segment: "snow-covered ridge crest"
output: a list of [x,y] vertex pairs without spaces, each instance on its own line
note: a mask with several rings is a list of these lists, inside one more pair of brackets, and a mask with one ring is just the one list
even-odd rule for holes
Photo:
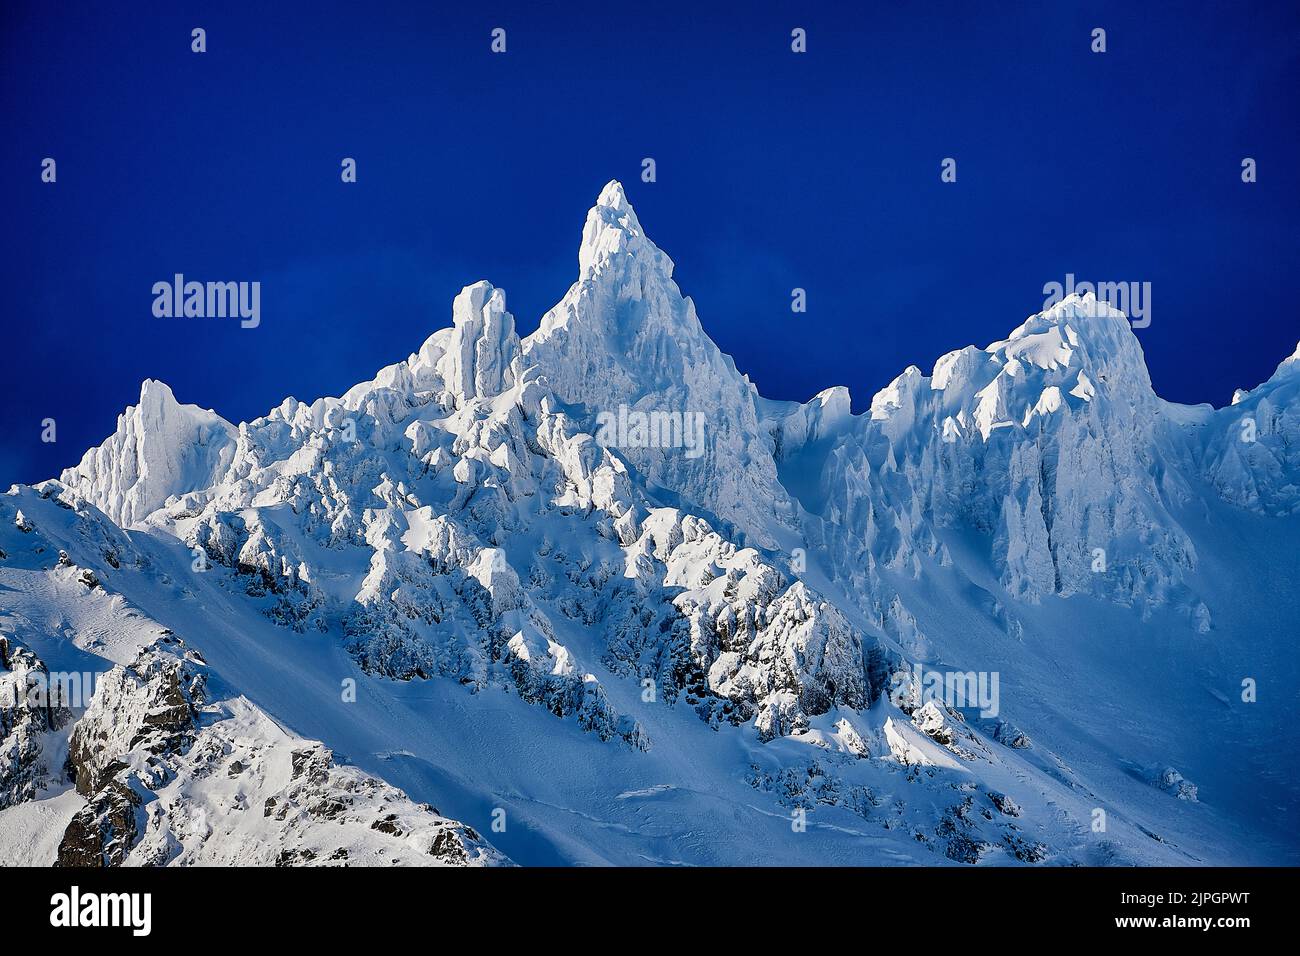
[[[418,352],[337,398],[304,405],[290,398],[264,418],[240,425],[224,471],[211,483],[173,489],[151,524],[178,537],[212,566],[229,569],[272,619],[298,630],[342,630],[353,655],[368,671],[401,679],[448,676],[477,687],[504,686],[599,735],[644,748],[651,743],[635,722],[617,713],[593,671],[593,656],[577,652],[563,633],[595,623],[602,607],[628,607],[619,642],[594,654],[620,671],[644,669],[640,650],[658,634],[690,626],[692,641],[667,648],[669,696],[689,681],[733,721],[757,716],[764,734],[786,733],[836,703],[865,704],[861,635],[832,606],[752,553],[730,568],[736,547],[700,518],[678,515],[692,531],[682,543],[694,556],[684,576],[676,553],[637,553],[657,502],[637,482],[623,460],[645,467],[687,502],[741,505],[739,533],[770,541],[771,506],[759,510],[745,487],[761,488],[769,503],[785,497],[757,421],[754,391],[700,329],[691,305],[670,282],[671,262],[645,238],[620,186],[611,183],[588,218],[582,250],[583,276],[566,297],[592,347],[589,360],[656,372],[654,383],[625,382],[635,394],[606,389],[604,399],[664,402],[664,388],[691,404],[723,409],[724,427],[700,463],[698,450],[603,448],[591,436],[593,396],[557,395],[554,382],[601,382],[602,374],[566,378],[578,359],[565,350],[549,355],[544,334],[520,343],[501,291],[482,281],[466,288],[453,303],[453,326],[432,335]],[[674,594],[719,578],[731,587],[753,572],[764,584],[741,604]],[[338,586],[329,554],[368,554],[369,569],[358,585]],[[679,367],[654,368],[649,355],[679,345],[682,327],[694,338]],[[612,340],[639,335],[648,360],[626,364],[627,352]],[[832,663],[806,662],[790,641],[836,655]],[[662,604],[662,616],[641,620],[630,611],[647,597]],[[605,305],[641,321],[639,332],[611,323]],[[733,633],[736,627],[765,641],[770,649],[756,655]],[[733,466],[747,444],[760,475]],[[92,501],[100,489],[71,474]],[[691,543],[702,536],[713,544],[703,551]],[[578,547],[545,544],[578,538]]]
[[[147,383],[141,405],[124,415],[117,434],[63,477],[124,524],[139,520],[175,495],[193,512],[210,499],[225,511],[257,501],[247,493],[274,473],[279,484],[315,473],[331,456],[357,457],[336,440],[363,431],[360,447],[396,449],[408,444],[424,476],[448,462],[462,491],[452,503],[466,505],[497,457],[517,463],[527,456],[503,406],[565,408],[570,433],[606,436],[597,423],[615,414],[701,416],[702,445],[688,450],[641,442],[611,449],[650,488],[664,488],[744,541],[771,548],[796,533],[832,548],[828,565],[868,612],[894,599],[873,570],[860,582],[861,550],[871,554],[870,565],[919,573],[918,557],[932,554],[943,564],[945,530],[968,525],[990,536],[990,559],[1011,597],[1036,601],[1049,594],[1093,593],[1140,605],[1177,600],[1204,621],[1207,613],[1181,585],[1196,562],[1195,547],[1169,510],[1192,497],[1190,486],[1206,474],[1229,500],[1286,511],[1299,501],[1286,448],[1191,450],[1152,389],[1139,343],[1123,313],[1088,295],[1072,294],[1028,319],[1002,341],[941,356],[929,377],[913,366],[873,397],[866,415],[851,415],[845,389],[829,389],[805,406],[766,402],[702,330],[692,302],[672,283],[672,262],[646,235],[620,184],[611,181],[587,216],[579,252],[579,279],[530,337],[519,340],[502,291],[480,281],[456,296],[452,327],[435,332],[416,353],[338,398],[307,405],[289,399],[265,419],[234,428],[174,402],[165,386]],[[330,491],[331,545],[361,534],[360,499],[381,483],[409,502],[414,474],[385,469],[371,455],[374,483],[357,493]],[[1285,438],[1289,424],[1264,394],[1265,434]],[[507,498],[529,484],[510,468]],[[313,480],[338,485],[336,473]],[[1274,378],[1285,382],[1289,359]]]
[[1153,392],[1140,344],[1125,315],[1088,295],[1072,295],[1028,319],[1006,338],[982,348],[968,347],[941,356],[928,377],[913,365],[873,398],[869,411],[815,444],[801,439],[803,412],[783,410],[768,416],[783,460],[782,472],[814,473],[816,480],[801,479],[801,501],[810,512],[861,543],[878,564],[920,576],[925,558],[947,565],[946,536],[965,527],[988,537],[989,559],[1010,597],[1034,603],[1049,595],[1092,594],[1147,609],[1169,603],[1182,607],[1202,629],[1209,627],[1210,611],[1184,583],[1197,564],[1196,546],[1174,513],[1195,499],[1203,473],[1186,446],[1196,438],[1193,415],[1161,401]]

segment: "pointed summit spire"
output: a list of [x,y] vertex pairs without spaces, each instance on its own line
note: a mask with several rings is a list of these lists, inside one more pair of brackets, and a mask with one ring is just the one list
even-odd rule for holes
[[[620,183],[614,180],[605,186],[586,220],[579,256],[580,277],[522,345],[528,364],[539,368],[553,394],[566,404],[586,407],[594,434],[598,415],[628,407],[647,413],[707,416],[707,424],[696,447],[624,445],[617,446],[619,457],[636,468],[651,483],[667,489],[749,534],[751,543],[773,548],[776,543],[767,530],[773,520],[784,522],[793,511],[759,429],[754,388],[702,329],[693,304],[672,280],[673,262],[644,233]],[[732,462],[748,461],[744,470],[733,469]]]
[[610,262],[621,258],[636,262],[648,269],[662,273],[665,278],[671,277],[673,266],[672,260],[646,237],[621,184],[616,180],[611,180],[602,190],[595,205],[588,213],[579,254],[581,278],[591,278],[604,272]]
[[617,211],[632,211],[621,183],[616,180],[611,180],[604,187],[597,200],[597,205],[611,208]]

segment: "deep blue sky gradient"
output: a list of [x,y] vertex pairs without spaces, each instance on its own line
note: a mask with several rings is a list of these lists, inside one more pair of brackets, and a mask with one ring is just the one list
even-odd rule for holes
[[[694,297],[705,328],[770,397],[803,400],[832,383],[850,386],[858,409],[909,363],[927,370],[944,351],[998,339],[1042,305],[1044,282],[1065,279],[1152,281],[1152,326],[1139,332],[1158,392],[1174,401],[1227,403],[1233,388],[1261,382],[1296,345],[1300,206],[1300,4],[1238,3],[615,4],[259,3],[7,3],[0,7],[0,220],[3,224],[0,486],[52,476],[110,433],[146,376],[168,381],[180,400],[214,408],[233,422],[261,415],[290,394],[305,400],[340,392],[408,353],[449,320],[452,296],[480,277],[502,287],[524,333],[574,280],[582,219],[606,180],[622,179],[649,235],[675,259],[680,287]],[[151,285],[178,272],[195,279],[262,281],[262,326],[244,331],[235,321],[154,318]],[[809,53],[790,53],[791,27],[808,29]],[[358,159],[359,183],[340,183],[341,157]],[[488,52],[492,27],[508,29],[508,53]],[[58,159],[58,184],[39,182],[42,157]],[[940,183],[940,159],[958,159],[958,183]],[[1242,157],[1258,159],[1259,183],[1240,182]],[[208,53],[190,53],[191,27],[207,29]],[[790,312],[790,289],[807,288],[809,312]],[[639,182],[642,157],[658,160],[658,183]],[[1092,27],[1108,29],[1106,54],[1089,52]],[[40,421],[58,420],[58,444],[40,443]]]

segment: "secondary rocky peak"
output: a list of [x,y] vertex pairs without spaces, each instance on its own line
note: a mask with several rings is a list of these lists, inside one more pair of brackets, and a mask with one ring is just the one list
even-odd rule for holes
[[510,364],[519,352],[519,342],[512,314],[506,310],[505,291],[494,287],[488,282],[482,280],[462,289],[453,302],[453,329],[446,351],[438,361],[438,369],[449,389],[464,399],[496,395],[513,384],[514,374]]
[[162,505],[170,495],[208,486],[230,460],[237,429],[213,411],[178,403],[168,385],[148,378],[142,384],[139,404],[127,408],[118,418],[116,432],[99,447],[89,450],[78,465],[63,472],[62,482],[81,493],[118,523],[128,527]]
[[164,382],[152,379],[146,379],[142,382],[138,406],[142,415],[155,411],[162,412],[170,408],[177,407],[178,403],[171,388]]
[[849,389],[844,386],[833,386],[819,392],[810,400],[810,404],[819,410],[824,421],[831,422],[838,421],[848,417],[851,413],[851,395]]
[[1029,318],[1005,339],[991,344],[984,351],[1000,354],[1008,358],[1027,355],[1030,362],[1044,368],[1069,364],[1070,352],[1081,349],[1095,360],[1122,354],[1140,353],[1140,345],[1128,317],[1124,312],[1097,298],[1090,292],[1084,295],[1072,294]]

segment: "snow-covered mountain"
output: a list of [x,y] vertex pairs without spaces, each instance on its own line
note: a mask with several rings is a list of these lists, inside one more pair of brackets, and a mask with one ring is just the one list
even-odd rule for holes
[[[1183,864],[1298,861],[1297,657],[1290,645],[1300,618],[1300,351],[1227,408],[1175,406],[1156,397],[1128,319],[1090,297],[1070,296],[990,346],[950,352],[927,375],[911,366],[854,416],[847,389],[831,387],[804,404],[766,400],[710,338],[616,182],[607,185],[585,221],[577,281],[528,338],[519,338],[502,290],[478,281],[454,299],[451,325],[341,397],[283,404],[237,427],[149,380],[110,438],[57,479],[0,496],[0,703],[0,858],[41,864],[280,863],[861,863]],[[93,693],[54,702],[31,693],[69,673],[98,675]]]

